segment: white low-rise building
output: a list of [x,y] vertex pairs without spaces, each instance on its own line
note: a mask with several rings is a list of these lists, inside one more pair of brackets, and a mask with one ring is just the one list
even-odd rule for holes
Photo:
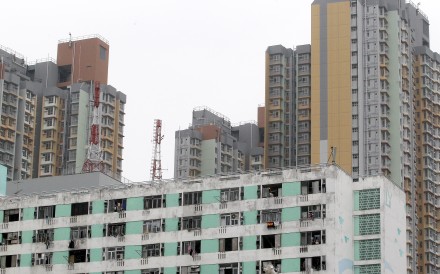
[[101,173],[94,173],[11,182],[6,186],[6,196],[0,197],[0,259],[1,273],[138,273],[190,274],[281,273],[336,273],[341,274],[406,273],[405,194],[400,188],[382,176],[369,177],[355,181],[338,167],[330,165],[285,170],[174,181],[122,184]]

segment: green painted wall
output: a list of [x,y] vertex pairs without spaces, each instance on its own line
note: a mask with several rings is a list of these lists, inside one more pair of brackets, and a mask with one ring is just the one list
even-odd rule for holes
[[359,210],[359,191],[354,191],[354,210]]
[[300,195],[301,193],[301,182],[287,182],[282,184],[282,196],[286,197],[289,196],[293,196]]
[[[4,219],[4,211],[2,210],[0,210],[0,222],[3,223]],[[1,164],[0,166],[1,168]]]
[[178,207],[179,205],[179,193],[176,193],[172,194],[166,194],[166,207]]
[[219,252],[219,240],[217,239],[208,239],[206,240],[201,240],[201,253],[210,253]]
[[257,224],[257,211],[245,211],[244,213],[243,211],[244,221],[244,225],[248,225]]
[[215,228],[220,226],[220,215],[218,214],[211,214],[209,215],[203,215],[201,225],[202,229],[209,228]]
[[141,274],[141,270],[126,270],[125,269],[124,274]]
[[359,216],[355,216],[353,219],[354,223],[354,235],[356,235],[356,236],[360,235],[360,221]]
[[167,232],[174,231],[178,231],[178,226],[179,218],[169,218],[165,219],[165,231]]
[[127,222],[126,225],[126,233],[127,235],[136,234],[142,234],[143,232],[143,222],[141,221],[137,221],[133,222]]
[[[89,119],[89,109],[88,111],[89,103],[89,96],[87,92],[83,90],[80,90],[79,95],[78,121],[77,132],[77,138],[76,161],[76,172],[80,172],[82,170],[82,166],[85,160],[86,156],[88,141],[87,134]],[[85,89],[85,87],[82,88]]]
[[102,248],[99,248],[95,249],[90,249],[90,262],[97,262],[102,261],[102,257],[103,253]]
[[301,216],[301,208],[299,207],[294,207],[292,208],[284,208],[282,209],[281,218],[282,222],[295,221],[296,221],[300,220]]
[[31,208],[24,208],[23,211],[23,219],[24,221],[29,220],[33,220],[34,218],[35,208],[33,207],[29,207]]
[[53,264],[66,264],[68,263],[68,259],[69,253],[68,251],[60,251],[56,252],[53,252]]
[[177,246],[178,246],[177,242],[167,242],[169,243],[164,243],[164,256],[177,256]]
[[21,238],[22,236],[22,242],[23,244],[28,243],[32,243],[33,241],[33,231],[22,231]]
[[400,24],[400,16],[398,10],[394,11],[389,11],[387,14],[388,26],[387,31],[389,39],[387,40],[389,48],[388,56],[389,60],[389,75],[388,79],[389,85],[390,126],[390,134],[391,156],[391,181],[401,187],[403,180],[401,171],[402,165],[403,154],[402,150],[401,125],[402,124],[401,117],[402,102],[401,97],[401,64],[400,33],[401,29]]
[[70,240],[70,229],[69,227],[65,227],[63,228],[55,228],[54,231],[54,239],[55,241],[66,240]]
[[95,225],[91,225],[91,237],[94,238],[103,237],[103,231],[104,225],[102,224],[93,224]]
[[7,168],[5,166],[1,165],[0,166],[0,194],[2,195],[6,195],[7,181]]
[[258,198],[257,194],[258,188],[258,186],[247,186],[245,187],[244,188],[244,200],[249,200],[256,199]]
[[360,260],[359,245],[359,241],[354,241],[354,260]]
[[57,206],[56,204],[55,217],[64,217],[71,216],[71,204],[58,204]]
[[248,262],[243,262],[242,265],[243,266],[243,270],[242,274],[255,274],[256,272],[256,263],[255,261],[252,261]]
[[95,214],[99,214],[104,213],[104,201],[100,200],[96,201],[93,201],[92,206],[92,213]]
[[177,272],[177,267],[165,267],[164,270],[164,272],[162,273],[167,274],[176,274]]
[[200,271],[201,269],[201,274],[212,274],[219,273],[219,265],[217,264],[213,264],[211,265],[201,265]]
[[129,246],[125,246],[124,257],[126,259],[137,259],[141,258],[142,247],[139,245],[132,246],[128,245]]
[[215,189],[213,190],[207,190],[202,192],[202,203],[205,204],[219,203],[220,201],[220,190]]
[[285,233],[281,234],[281,246],[283,247],[287,247],[300,246],[301,240],[301,234],[298,232],[295,232],[291,233]]
[[300,258],[291,258],[287,259],[282,259],[281,267],[281,271],[282,273],[291,272],[300,272]]
[[31,267],[32,265],[31,266],[32,260],[32,254],[21,254],[20,257],[20,267]]
[[128,198],[127,201],[127,206],[126,210],[128,211],[133,210],[143,210],[144,204],[143,205],[144,199],[143,197],[135,197],[133,198]]
[[[215,162],[216,153],[215,152],[215,148],[217,147],[217,143],[215,139],[210,139],[212,140],[202,140],[201,143],[201,175],[211,175],[216,174],[215,170],[217,166]],[[217,170],[218,173],[221,170]],[[219,152],[220,148],[218,148]],[[220,161],[220,159],[217,160]]]
[[[257,236],[255,235],[251,236],[244,236],[243,239],[243,250],[256,250],[257,248],[256,244],[257,238]],[[255,271],[255,268],[254,269]]]

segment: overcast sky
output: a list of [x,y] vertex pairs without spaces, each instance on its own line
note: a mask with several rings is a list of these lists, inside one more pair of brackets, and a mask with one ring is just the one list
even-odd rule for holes
[[[257,119],[257,106],[264,103],[264,54],[268,45],[282,44],[287,47],[310,43],[310,0],[143,0],[111,1],[95,0],[57,1],[53,0],[41,1],[22,0],[19,5],[13,1],[2,2],[2,27],[0,31],[0,44],[20,52],[30,61],[49,56],[56,58],[57,40],[67,38],[70,31],[74,37],[97,33],[110,41],[109,83],[127,95],[126,120],[124,147],[123,176],[134,181],[148,180],[150,176],[153,128],[153,119],[158,118],[163,120],[162,165],[164,169],[164,179],[173,177],[174,137],[175,130],[186,128],[191,121],[192,109],[197,106],[207,106],[229,117],[233,123]],[[440,7],[440,0],[421,0],[421,9],[430,17],[431,31],[431,48],[435,51],[440,51],[440,39],[436,30],[440,28],[440,19],[437,15]]]

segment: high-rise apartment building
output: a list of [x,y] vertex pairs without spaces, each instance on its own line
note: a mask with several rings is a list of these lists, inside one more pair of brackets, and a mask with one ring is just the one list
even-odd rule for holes
[[311,49],[310,45],[298,46],[295,50],[286,48],[280,45],[269,47],[266,52],[266,73],[265,100],[266,108],[264,142],[264,163],[266,168],[281,167],[286,167],[300,165],[307,165],[311,163],[310,156],[311,128],[310,124],[311,112],[311,104],[310,100],[311,90]]
[[107,41],[99,36],[89,36],[60,41],[58,48],[58,60],[46,59],[27,64],[21,55],[7,48],[0,49],[0,75],[2,99],[1,103],[2,109],[0,136],[0,163],[8,167],[8,180],[14,180],[77,173],[81,172],[86,157],[89,140],[89,132],[92,116],[90,102],[94,100],[92,87],[96,81],[100,82],[100,138],[104,173],[120,178],[122,170],[123,133],[126,95],[107,84],[109,48]]
[[205,175],[223,174],[247,171],[250,169],[262,169],[262,162],[259,160],[262,156],[263,151],[258,149],[260,142],[259,128],[256,123],[250,122],[232,126],[230,120],[225,116],[206,107],[202,107],[193,109],[192,125],[187,129],[176,131],[175,136],[175,157],[174,174],[175,178],[187,178]]
[[[280,167],[288,165],[286,156],[295,156],[299,166],[300,148],[304,126],[300,121],[302,104],[308,103],[310,114],[308,128],[310,135],[310,164],[325,163],[332,159],[355,178],[379,174],[384,175],[404,188],[407,198],[407,273],[439,273],[438,253],[435,249],[439,231],[435,203],[437,196],[434,191],[439,178],[439,159],[437,150],[438,132],[436,99],[438,86],[438,55],[429,50],[429,22],[427,16],[411,1],[314,0],[311,9],[310,89],[309,96],[305,101],[301,100],[300,77],[301,68],[298,61],[287,75],[290,56],[295,54],[300,47],[288,50],[280,46],[269,47],[266,53],[266,102],[265,167]],[[275,94],[279,90],[289,93],[286,83],[293,87],[293,105],[286,109],[289,104],[279,104]],[[296,131],[296,139],[286,135]],[[292,118],[288,117],[291,110],[295,110]],[[280,61],[282,69],[276,69]]]

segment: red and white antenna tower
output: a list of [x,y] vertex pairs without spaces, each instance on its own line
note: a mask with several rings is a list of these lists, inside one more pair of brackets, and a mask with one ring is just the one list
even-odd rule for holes
[[161,141],[162,141],[164,137],[161,132],[162,130],[162,120],[158,119],[155,119],[154,122],[153,145],[154,143],[152,157],[151,168],[150,172],[152,181],[157,180],[155,179],[161,180],[162,178],[161,155]]
[[90,129],[90,137],[86,160],[85,160],[82,171],[84,173],[94,172],[96,171],[103,172],[104,168],[102,157],[102,153],[100,145],[100,137],[99,133],[100,129],[100,114],[99,110],[100,100],[100,82],[95,81],[94,87],[93,100],[91,105],[93,106],[92,123]]

